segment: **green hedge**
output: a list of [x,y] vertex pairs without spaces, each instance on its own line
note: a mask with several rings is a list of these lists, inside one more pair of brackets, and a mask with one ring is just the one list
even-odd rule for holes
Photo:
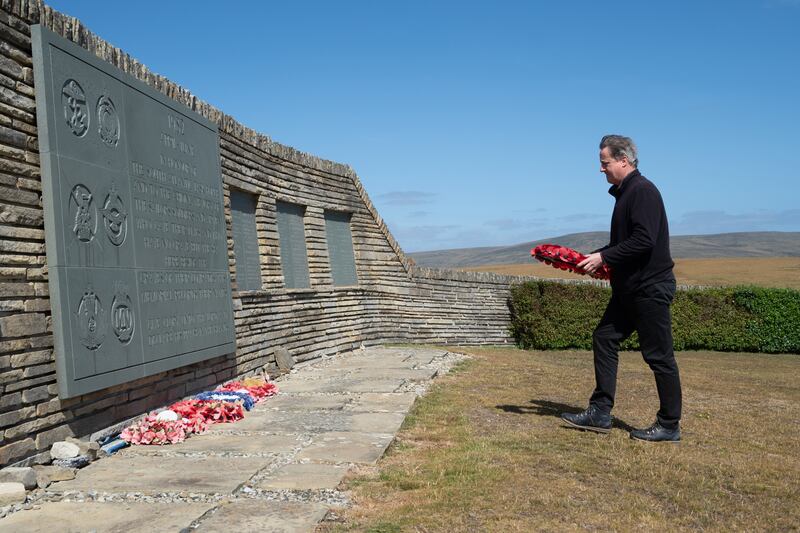
[[[731,287],[679,290],[672,305],[674,345],[677,350],[703,349],[707,350],[776,353],[800,353],[800,291],[787,289],[774,289],[751,287]],[[611,293],[609,288],[586,284],[570,284],[548,281],[531,281],[513,287],[509,304],[512,316],[510,329],[519,347],[527,349],[591,349],[593,330],[602,315]],[[638,341],[635,334],[623,344],[623,349],[638,349]]]

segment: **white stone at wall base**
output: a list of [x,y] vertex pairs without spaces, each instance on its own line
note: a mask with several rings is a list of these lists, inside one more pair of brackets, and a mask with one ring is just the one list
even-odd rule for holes
[[53,444],[50,452],[52,459],[69,459],[80,455],[80,450],[79,446],[70,442],[60,441]]
[[93,441],[87,441],[78,439],[71,437],[66,437],[65,442],[73,444],[78,446],[79,451],[78,455],[84,455],[88,456],[93,462],[97,457],[100,451],[100,447],[98,443]]

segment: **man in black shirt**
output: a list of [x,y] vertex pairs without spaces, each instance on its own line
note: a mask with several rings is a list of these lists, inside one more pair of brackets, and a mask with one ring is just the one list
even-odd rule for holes
[[578,428],[605,433],[610,431],[612,423],[610,414],[614,404],[619,344],[634,332],[638,332],[643,357],[654,373],[660,404],[656,422],[646,429],[632,431],[630,437],[638,440],[676,442],[680,440],[681,390],[679,373],[673,350],[670,307],[675,291],[674,265],[670,255],[668,223],[661,195],[655,185],[639,173],[636,147],[630,138],[617,135],[606,135],[600,142],[601,169],[611,186],[609,192],[616,200],[611,223],[610,244],[590,254],[579,266],[592,273],[604,263],[611,268],[612,297],[599,324],[593,334],[593,344],[596,387],[591,397],[588,409],[578,414],[563,413],[561,418],[570,425]]

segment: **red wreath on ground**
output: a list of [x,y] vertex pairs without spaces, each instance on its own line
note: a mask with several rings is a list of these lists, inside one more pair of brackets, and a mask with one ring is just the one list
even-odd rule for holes
[[553,244],[542,244],[531,250],[531,254],[534,258],[558,269],[569,271],[582,275],[588,275],[597,279],[601,279],[606,280],[610,279],[610,271],[607,265],[603,265],[593,273],[590,273],[581,268],[576,267],[580,262],[584,260],[587,256],[570,248]]
[[251,378],[250,380],[228,382],[224,385],[217,388],[216,391],[238,391],[245,390],[254,398],[258,401],[264,398],[276,395],[278,392],[277,386],[269,382],[260,382],[252,384],[247,384],[257,381]]

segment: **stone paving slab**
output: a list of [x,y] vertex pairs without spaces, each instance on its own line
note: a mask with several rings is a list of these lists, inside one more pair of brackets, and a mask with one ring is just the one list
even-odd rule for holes
[[347,370],[326,367],[318,367],[304,368],[281,379],[278,383],[290,384],[298,380],[307,381],[312,381],[316,382],[330,380],[337,380],[342,378]]
[[273,459],[266,457],[226,457],[214,456],[202,457],[176,456],[164,457],[129,455],[118,455],[98,461],[81,470],[78,476],[73,480],[54,483],[47,489],[54,492],[95,490],[113,493],[141,492],[147,494],[163,492],[228,493],[232,492],[261,469],[272,463]]
[[0,521],[0,531],[35,533],[74,532],[121,533],[152,533],[156,531],[178,531],[189,526],[192,521],[200,517],[214,505],[210,503],[140,503],[54,502],[42,504],[40,509],[16,512]]
[[416,350],[412,349],[406,352],[407,356],[406,361],[419,365],[426,365],[431,364],[436,357],[441,357],[447,354],[447,351],[439,350]]
[[339,484],[348,470],[348,466],[340,466],[328,464],[312,463],[286,464],[281,467],[257,484],[257,488],[268,490],[306,490],[335,489]]
[[353,397],[355,398],[345,407],[345,411],[368,412],[390,412],[407,413],[413,404],[417,397],[415,393],[363,393]]
[[383,434],[348,432],[330,432],[315,436],[312,443],[297,455],[298,460],[326,461],[336,463],[350,463],[375,464],[395,437],[390,434]]
[[195,531],[202,532],[217,533],[221,532],[240,533],[250,532],[259,533],[304,533],[313,532],[316,526],[324,517],[327,512],[327,507],[322,503],[252,500],[239,499],[221,504],[214,513],[203,521]]
[[[300,435],[286,434],[264,435],[266,434],[241,435],[219,432],[221,433],[209,433],[192,436],[184,442],[167,446],[131,446],[120,451],[120,456],[135,455],[156,455],[190,453],[203,453],[210,454],[229,453],[239,455],[249,455],[290,453],[301,447],[306,438]],[[234,425],[228,429],[239,429]],[[216,427],[224,428],[225,425]]]
[[223,424],[212,426],[206,434],[211,435],[229,434],[233,431],[238,432],[266,432],[300,434],[310,434],[328,432],[349,432],[394,433],[399,429],[405,415],[401,413],[383,413],[344,411],[281,411],[253,413],[244,419],[234,424]]
[[322,377],[314,380],[310,375],[307,379],[298,379],[284,380],[277,383],[280,393],[293,394],[297,393],[301,394],[318,393],[322,392],[321,388],[326,388],[328,392],[340,392],[344,390],[341,386],[342,379],[329,376]]
[[433,357],[446,355],[447,351],[440,348],[411,346],[375,346],[365,350],[364,354],[368,357],[393,357],[428,356]]
[[308,380],[319,386],[332,382],[365,381],[363,380],[376,381],[382,381],[399,379],[416,381],[433,379],[437,372],[437,368],[412,368],[410,364],[403,367],[363,366],[338,369],[334,368],[330,369],[326,367],[326,372],[308,376]]
[[422,369],[415,369],[407,368],[403,369],[395,368],[384,368],[377,367],[373,368],[360,368],[351,370],[346,374],[347,379],[366,380],[364,379],[372,380],[393,379],[397,378],[414,381],[419,381],[432,379],[437,374],[437,369],[430,368]]
[[389,433],[394,434],[399,430],[405,418],[405,413],[393,413],[353,412],[348,429],[348,431],[370,433]]
[[353,393],[364,392],[394,392],[403,384],[404,380],[399,378],[392,379],[367,380],[343,378],[330,378],[322,380],[295,380],[278,383],[280,390],[289,393],[309,392],[320,393],[335,393],[345,391]]
[[240,432],[308,433],[334,431],[346,431],[351,427],[353,414],[340,411],[322,410],[324,411],[263,411],[251,413],[242,420],[238,421],[234,424],[221,424],[212,426],[208,429],[208,434],[230,433],[231,431]]
[[422,366],[431,365],[436,356],[444,355],[445,351],[441,353],[433,354],[418,354],[410,355],[405,361],[416,366]]
[[281,388],[281,393],[278,397],[270,398],[253,408],[253,412],[263,411],[284,410],[294,411],[299,410],[342,410],[350,400],[350,396],[341,394],[331,395],[289,394],[285,393]]
[[344,370],[349,370],[361,368],[407,369],[413,368],[414,363],[406,361],[406,357],[398,358],[375,358],[377,357],[365,358],[361,357],[359,358],[343,358],[340,360],[334,360],[328,365],[324,367],[325,369]]
[[[401,387],[405,380],[400,378],[386,379],[370,379],[348,378],[343,385],[347,391],[352,393],[375,392],[395,392]],[[321,392],[333,392],[333,390],[329,391],[324,390]]]

